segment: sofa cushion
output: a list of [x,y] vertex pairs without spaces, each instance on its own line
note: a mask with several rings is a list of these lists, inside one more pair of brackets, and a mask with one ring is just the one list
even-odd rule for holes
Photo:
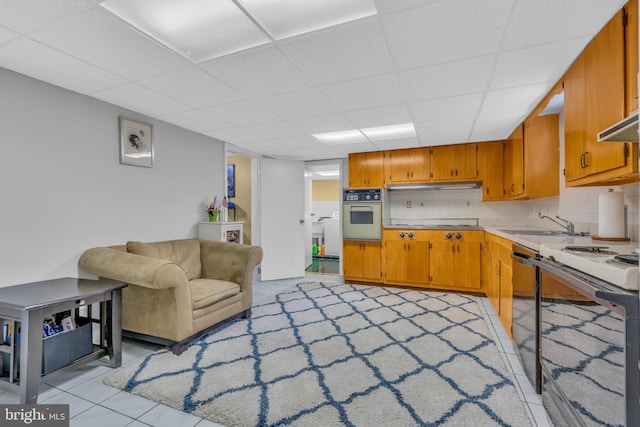
[[200,243],[198,239],[184,239],[164,242],[146,243],[135,241],[131,241],[127,242],[127,251],[135,254],[168,261],[174,262],[182,267],[186,274],[188,280],[192,280],[201,277]]
[[192,309],[195,310],[206,307],[229,297],[240,293],[240,286],[233,282],[209,279],[196,279],[189,282],[190,290],[191,288]]

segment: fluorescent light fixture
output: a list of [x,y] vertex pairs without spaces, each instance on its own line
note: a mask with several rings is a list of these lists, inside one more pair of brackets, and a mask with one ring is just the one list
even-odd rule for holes
[[236,0],[275,40],[294,36],[374,15],[377,11],[373,0]]
[[415,129],[413,123],[406,123],[404,124],[392,125],[361,129],[362,133],[364,133],[367,138],[372,141],[411,137],[416,135]]
[[332,170],[328,171],[316,171],[317,174],[324,177],[335,176],[339,176],[339,171],[337,170]]
[[353,143],[364,142],[368,142],[368,140],[359,130],[355,129],[354,130],[350,130],[335,132],[316,134],[311,135],[329,145],[336,145]]
[[199,62],[234,52],[265,44],[271,41],[231,0],[107,0],[101,6],[147,35],[194,62]]

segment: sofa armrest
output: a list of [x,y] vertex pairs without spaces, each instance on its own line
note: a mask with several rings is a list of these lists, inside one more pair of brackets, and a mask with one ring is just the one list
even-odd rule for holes
[[253,275],[255,267],[262,261],[263,253],[261,247],[231,243],[206,240],[200,240],[200,248],[202,264],[202,278],[230,281],[237,283],[241,288],[243,292],[251,289],[251,285],[253,281]]
[[184,270],[177,264],[167,261],[138,255],[107,247],[97,247],[85,251],[80,258],[79,266],[88,273],[126,283],[150,288],[161,289],[183,286],[187,286],[188,281]]

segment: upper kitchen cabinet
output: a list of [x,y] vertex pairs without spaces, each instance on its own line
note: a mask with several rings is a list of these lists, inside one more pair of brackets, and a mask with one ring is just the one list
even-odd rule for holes
[[626,97],[626,111],[627,115],[638,109],[638,92],[639,50],[638,41],[639,43],[638,24],[639,15],[638,6],[638,0],[629,0],[625,7],[627,24],[625,27],[625,59],[626,69],[625,73]]
[[[627,143],[597,143],[597,133],[622,119],[629,113],[628,108],[637,108],[637,84],[632,85],[628,83],[637,78],[637,16],[630,20],[626,19],[629,12],[626,8],[617,13],[614,17],[589,44],[567,72],[564,78],[565,173],[566,186],[604,185],[637,181],[637,147]],[[636,37],[630,45],[635,45],[635,52],[631,53],[627,37]],[[637,0],[630,7],[637,12]],[[636,65],[626,64],[634,60]],[[628,72],[636,73],[627,77]],[[630,24],[636,28],[629,28]]]
[[470,181],[478,179],[477,156],[477,144],[463,144],[431,147],[431,179],[434,181]]
[[377,152],[353,153],[349,154],[348,170],[349,176],[349,188],[381,188],[384,184],[384,152],[380,151]]
[[509,137],[505,143],[504,155],[504,180],[506,196],[508,198],[520,197],[524,192],[525,187],[524,180],[525,167],[524,166],[524,125],[519,125]]
[[482,182],[482,201],[499,200],[505,200],[504,177],[504,157],[505,141],[491,141],[478,144],[479,166],[480,178]]
[[387,184],[399,184],[406,183],[425,182],[430,180],[430,150],[427,148],[413,148],[409,149],[390,150],[385,152],[385,180]]

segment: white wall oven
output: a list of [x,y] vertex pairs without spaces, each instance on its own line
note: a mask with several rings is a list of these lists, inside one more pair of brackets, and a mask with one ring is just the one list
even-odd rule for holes
[[[565,247],[546,247],[542,244],[540,253],[547,258],[531,260],[538,269],[540,300],[540,363],[542,371],[542,397],[545,408],[554,426],[640,426],[640,388],[638,335],[639,331],[639,300],[637,288],[637,264],[618,264],[616,257],[620,254],[634,255],[632,247],[609,248]],[[594,268],[591,274],[584,272],[590,267],[576,268],[586,262],[600,263],[600,268]],[[635,276],[635,289],[626,289],[628,275]]]
[[343,208],[342,212],[343,230],[343,239],[350,240],[365,240],[380,241],[382,236],[382,189],[345,189],[343,192]]

